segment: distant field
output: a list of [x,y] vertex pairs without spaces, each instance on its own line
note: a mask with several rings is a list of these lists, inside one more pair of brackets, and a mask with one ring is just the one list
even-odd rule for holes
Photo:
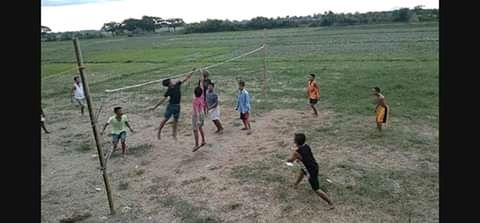
[[[262,31],[231,32],[181,35],[153,35],[140,37],[80,40],[96,110],[103,104],[99,122],[103,123],[111,113],[111,105],[122,104],[137,122],[139,133],[129,136],[132,148],[143,148],[125,161],[118,158],[112,162],[112,185],[139,182],[127,190],[114,190],[118,205],[133,207],[132,211],[119,214],[105,221],[147,222],[148,216],[163,222],[179,221],[184,222],[236,222],[240,221],[293,222],[373,222],[438,222],[438,68],[439,48],[438,23],[420,23],[329,28],[298,28],[267,30],[267,98],[261,95],[262,52],[211,69],[211,78],[216,82],[222,104],[222,117],[230,130],[221,137],[207,135],[213,145],[193,155],[190,151],[192,144],[189,109],[191,105],[192,83],[183,88],[182,122],[185,140],[178,144],[169,139],[171,128],[165,128],[166,142],[155,141],[153,132],[163,114],[163,106],[154,114],[143,112],[163,95],[165,89],[159,84],[108,95],[103,90],[162,78],[219,62],[259,47],[262,43]],[[90,157],[96,150],[83,151],[76,149],[79,145],[91,143],[91,132],[87,117],[78,117],[79,112],[69,101],[69,93],[75,72],[75,60],[72,42],[42,42],[42,104],[54,133],[42,136],[42,220],[54,222],[82,206],[93,214],[92,223],[109,211],[104,193],[89,193],[90,185],[104,186],[97,169],[98,161]],[[321,201],[314,197],[306,181],[300,185],[305,188],[294,190],[288,186],[294,182],[294,173],[286,169],[281,161],[287,158],[286,143],[291,143],[292,133],[299,130],[305,132],[320,165],[321,184],[339,206],[335,211],[328,212],[311,206],[315,202],[321,207]],[[257,132],[247,140],[239,140],[237,128],[238,118],[234,111],[236,79],[244,79],[253,98],[253,118],[259,123],[251,123]],[[381,87],[391,108],[391,124],[381,136],[375,132],[373,99],[370,90],[374,86]],[[310,72],[316,73],[321,92],[319,108],[322,114],[318,120],[311,117],[305,94],[306,78]],[[133,167],[140,163],[145,172],[142,176],[132,175]],[[149,188],[160,201],[143,194]],[[168,150],[164,142],[175,144],[175,152]],[[202,169],[207,165],[222,167],[214,170]],[[333,179],[334,185],[323,182],[325,178]],[[160,218],[160,214],[171,217]],[[209,121],[206,127],[212,128]]]

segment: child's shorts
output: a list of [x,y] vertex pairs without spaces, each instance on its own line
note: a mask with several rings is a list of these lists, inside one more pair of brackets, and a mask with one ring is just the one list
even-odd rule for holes
[[319,99],[310,99],[310,104],[315,105],[313,104],[317,104],[318,100]]
[[308,180],[313,190],[316,191],[321,188],[319,186],[318,174],[318,170],[313,173],[309,173],[304,169],[302,168],[303,173],[308,177]]
[[215,120],[219,120],[220,118],[220,111],[219,106],[218,106],[210,110],[209,111],[210,117],[212,121]]
[[118,134],[112,134],[112,141],[114,144],[119,143],[117,142],[121,139],[123,141],[125,141],[126,140],[127,132],[125,131],[123,131]]
[[244,112],[246,113],[240,113],[240,119],[243,120],[248,120],[249,118],[249,112]]
[[194,115],[192,115],[192,127],[195,131],[196,130],[200,128],[203,127],[204,123],[204,116],[202,112],[198,117]]
[[168,104],[166,108],[166,110],[164,116],[165,119],[169,119],[173,116],[175,120],[178,120],[180,115],[180,104]]
[[83,107],[86,106],[86,99],[84,98],[75,98],[75,102],[76,101],[78,105]]

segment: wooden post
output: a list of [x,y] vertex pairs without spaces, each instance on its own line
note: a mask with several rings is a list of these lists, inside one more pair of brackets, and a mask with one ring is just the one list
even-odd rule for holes
[[83,87],[87,103],[88,109],[91,125],[93,132],[96,145],[99,159],[103,174],[103,177],[107,194],[111,215],[115,214],[114,206],[111,194],[110,185],[108,179],[106,167],[100,142],[96,125],[96,121],[93,110],[89,89],[88,83],[84,74],[83,60],[78,39],[76,37],[73,41],[75,50],[78,68],[80,74]]
[[262,51],[263,55],[263,95],[265,99],[266,97],[266,75],[267,71],[266,64],[266,58],[267,54],[266,49],[266,29],[264,29],[263,32],[263,47]]

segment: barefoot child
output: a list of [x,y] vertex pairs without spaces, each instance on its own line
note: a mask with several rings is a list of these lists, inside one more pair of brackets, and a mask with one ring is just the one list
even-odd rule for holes
[[[192,114],[192,125],[194,134],[195,142],[195,147],[194,147],[192,152],[194,152],[198,150],[201,146],[205,145],[205,139],[203,129],[204,120],[205,102],[203,97],[202,96],[203,92],[202,88],[198,87],[196,87],[194,91],[195,97],[192,103],[193,107]],[[202,138],[202,142],[200,146],[198,142],[199,140],[199,131]]]
[[239,93],[237,101],[237,105],[236,110],[241,113],[240,114],[240,118],[245,126],[240,130],[251,130],[251,128],[249,120],[249,116],[251,108],[250,103],[250,98],[249,94],[247,90],[245,90],[245,82],[241,80],[239,82]]
[[152,108],[148,110],[152,110],[151,111],[155,109],[159,106],[164,103],[167,98],[170,98],[167,106],[165,111],[164,118],[161,122],[158,131],[157,137],[160,141],[161,137],[161,133],[162,129],[168,120],[173,116],[174,120],[173,121],[173,137],[176,141],[176,133],[177,125],[180,114],[181,90],[181,85],[190,79],[195,69],[194,69],[182,80],[176,80],[166,79],[162,81],[163,86],[168,88],[163,98]]
[[215,86],[213,82],[208,83],[208,90],[206,95],[206,99],[208,112],[210,115],[210,117],[214,124],[217,128],[217,131],[214,133],[222,133],[223,129],[222,125],[220,121],[220,110],[218,102],[218,97],[215,91],[214,90],[214,86]]
[[71,91],[71,100],[73,104],[75,100],[77,102],[81,109],[81,115],[84,115],[84,111],[85,105],[86,104],[84,91],[82,83],[80,81],[80,77],[76,76],[75,78],[74,76],[74,85]]
[[311,73],[307,84],[307,93],[310,103],[311,108],[313,109],[315,117],[316,116],[318,116],[318,113],[316,107],[315,109],[315,104],[317,104],[320,94],[319,88],[315,80],[315,74]]
[[376,98],[375,100],[376,106],[375,110],[376,118],[376,122],[378,131],[382,131],[382,125],[387,123],[388,117],[389,108],[385,101],[385,97],[380,93],[380,88],[378,87],[374,87],[373,90],[373,94]]
[[127,132],[126,128],[129,127],[128,128],[133,134],[134,130],[129,125],[127,116],[122,112],[122,108],[120,107],[115,107],[114,110],[115,115],[110,117],[106,123],[105,124],[101,133],[101,135],[103,135],[105,130],[108,125],[112,125],[112,132],[111,130],[113,147],[112,154],[117,148],[118,142],[121,141],[122,151],[122,155],[126,155],[126,142]]
[[294,136],[294,142],[297,148],[292,154],[291,157],[286,161],[291,163],[297,160],[299,160],[303,163],[304,167],[299,174],[298,178],[293,187],[295,187],[300,183],[304,176],[304,175],[308,176],[308,180],[312,188],[319,197],[326,201],[329,205],[331,210],[333,208],[333,204],[326,193],[321,190],[319,186],[318,175],[318,165],[310,149],[309,145],[305,144],[306,138],[303,133],[296,133]]
[[41,124],[40,124],[42,129],[44,130],[46,134],[47,134],[51,133],[46,129],[45,125],[45,121],[46,117],[44,113],[42,108],[40,108],[41,116]]

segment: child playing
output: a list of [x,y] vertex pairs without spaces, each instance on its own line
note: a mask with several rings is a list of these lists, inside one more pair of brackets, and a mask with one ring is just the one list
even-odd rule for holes
[[206,95],[206,99],[208,112],[210,115],[210,117],[217,129],[215,133],[217,133],[221,134],[223,130],[222,123],[221,125],[220,118],[220,110],[218,102],[218,97],[215,91],[214,90],[214,86],[215,86],[213,82],[208,83],[208,90]]
[[304,176],[304,175],[308,176],[308,180],[312,188],[319,197],[326,201],[330,205],[329,210],[334,208],[333,204],[326,193],[321,190],[319,186],[318,175],[318,165],[310,149],[309,145],[305,144],[306,138],[303,133],[296,133],[294,136],[294,142],[297,148],[292,154],[291,157],[286,162],[293,162],[299,159],[303,163],[304,167],[299,174],[298,178],[294,185],[295,188],[300,183]]
[[81,108],[81,114],[84,115],[84,110],[86,102],[85,101],[85,96],[83,86],[81,82],[80,83],[80,79],[77,75],[75,78],[74,76],[74,85],[71,92],[71,100],[73,104],[74,100],[78,103]]
[[378,131],[382,131],[382,125],[387,123],[387,121],[389,117],[389,106],[386,104],[384,95],[380,93],[382,92],[381,91],[379,87],[374,87],[373,90],[373,94],[375,97],[375,102],[376,106],[375,111],[375,117]]
[[112,125],[112,139],[113,149],[112,154],[117,148],[118,143],[119,139],[121,141],[122,149],[122,155],[124,156],[126,153],[126,141],[127,133],[126,129],[128,126],[128,128],[133,134],[134,130],[129,125],[127,116],[122,112],[122,108],[120,107],[115,107],[114,110],[115,115],[110,117],[107,122],[105,124],[101,133],[101,135],[103,135],[105,130],[108,125]]
[[[195,97],[192,103],[193,107],[192,114],[192,125],[194,134],[195,142],[195,146],[192,151],[193,152],[197,151],[200,147],[206,144],[203,130],[204,118],[205,103],[203,97],[201,97],[203,93],[203,92],[202,88],[198,87],[196,87],[194,91]],[[202,142],[200,146],[198,143],[199,139],[199,134],[198,136],[199,131],[202,138]]]
[[251,130],[251,128],[249,120],[249,116],[251,108],[250,103],[250,98],[247,90],[245,90],[245,82],[241,80],[239,82],[239,94],[238,96],[236,110],[241,113],[240,114],[240,118],[245,126],[240,130]]
[[46,134],[47,134],[51,133],[46,129],[45,125],[45,121],[46,117],[44,113],[42,108],[40,108],[41,116],[41,124],[40,124],[42,129],[44,130]]
[[310,101],[310,105],[314,112],[314,116],[318,116],[318,113],[316,107],[315,109],[315,104],[317,104],[318,100],[320,95],[319,88],[315,80],[315,74],[311,73],[307,84],[307,95]]
[[206,101],[206,97],[208,86],[208,85],[213,82],[208,78],[209,74],[210,73],[206,70],[201,70],[203,77],[203,79],[199,80],[199,86],[203,91],[204,100]]
[[168,87],[167,91],[164,96],[159,103],[149,110],[154,110],[159,106],[164,103],[164,102],[169,96],[169,104],[167,105],[163,120],[161,122],[158,131],[157,137],[160,141],[161,137],[161,133],[162,129],[168,120],[173,116],[174,119],[173,124],[173,137],[176,141],[176,130],[177,124],[180,114],[181,90],[181,84],[185,82],[190,79],[195,69],[193,69],[187,76],[184,80],[180,80],[176,81],[177,80],[166,79],[162,81],[163,86]]

